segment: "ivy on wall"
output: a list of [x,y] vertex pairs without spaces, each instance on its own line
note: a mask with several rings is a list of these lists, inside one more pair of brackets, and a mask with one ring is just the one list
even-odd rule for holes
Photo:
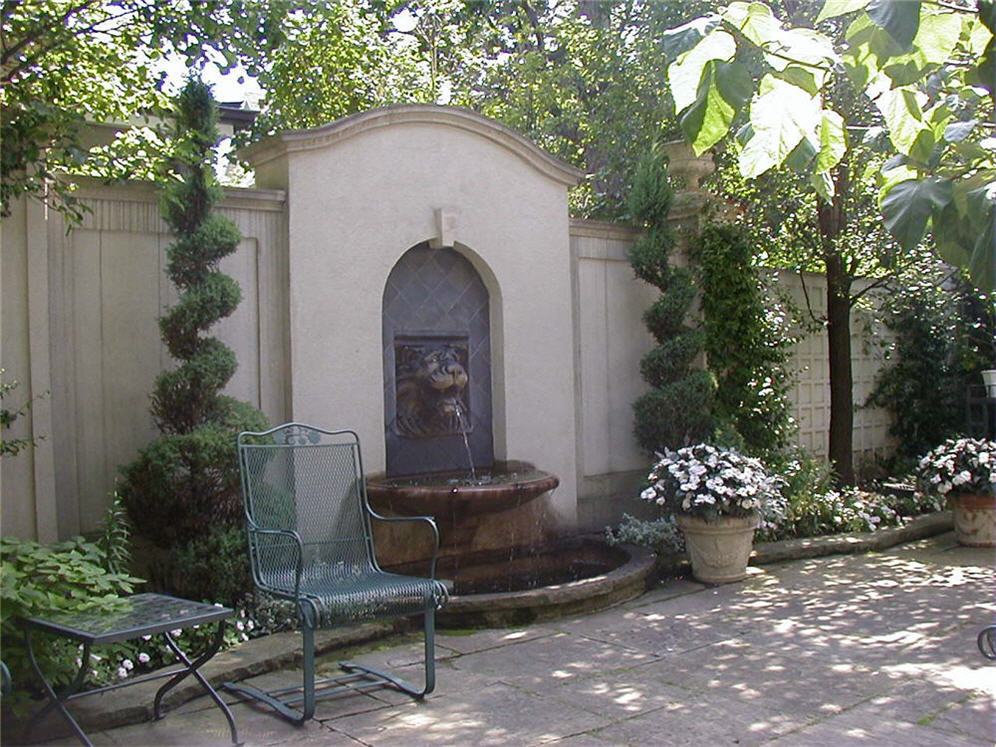
[[715,416],[724,431],[732,430],[746,452],[759,456],[769,456],[788,445],[793,426],[787,394],[791,382],[787,369],[791,340],[783,331],[783,317],[774,301],[766,297],[757,269],[752,264],[754,247],[746,230],[736,225],[713,223],[705,226],[692,243],[690,251],[700,292],[707,367],[716,379]]

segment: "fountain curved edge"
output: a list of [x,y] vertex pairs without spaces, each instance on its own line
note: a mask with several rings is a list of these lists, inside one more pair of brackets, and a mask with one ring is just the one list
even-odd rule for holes
[[618,545],[611,549],[602,539],[590,536],[575,539],[588,546],[620,551],[626,557],[620,566],[599,575],[574,581],[519,591],[459,595],[451,596],[446,606],[437,613],[437,622],[441,628],[489,628],[518,626],[578,614],[589,613],[629,601],[643,594],[655,580],[656,561],[653,551],[634,545]]

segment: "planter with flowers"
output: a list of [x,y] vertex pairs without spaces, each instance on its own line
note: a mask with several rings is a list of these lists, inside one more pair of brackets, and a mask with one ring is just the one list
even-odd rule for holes
[[947,440],[920,459],[917,469],[917,476],[921,489],[947,498],[953,510],[956,535],[959,543],[969,546],[996,547],[996,441],[965,438]]
[[654,466],[649,476],[650,486],[640,494],[642,499],[657,503],[673,513],[677,524],[684,533],[694,578],[705,583],[726,583],[744,579],[752,547],[754,531],[760,524],[762,511],[779,501],[780,479],[770,474],[759,460],[745,456],[736,451],[703,444],[699,444],[672,451],[668,450]]

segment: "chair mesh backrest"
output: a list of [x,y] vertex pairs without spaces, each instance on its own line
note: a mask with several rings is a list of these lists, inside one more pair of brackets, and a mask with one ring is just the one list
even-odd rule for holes
[[[288,425],[262,434],[242,434],[239,439],[239,451],[247,516],[257,529],[292,529],[300,535],[303,545],[302,580],[319,577],[351,577],[369,570],[374,566],[370,526],[363,501],[363,478],[358,439],[352,431],[331,433],[301,425]],[[294,589],[296,544],[286,538],[250,534],[250,553],[257,580],[268,588]]]

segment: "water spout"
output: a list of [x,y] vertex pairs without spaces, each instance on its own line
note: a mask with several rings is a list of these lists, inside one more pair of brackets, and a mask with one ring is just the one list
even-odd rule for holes
[[462,436],[467,457],[471,481],[476,484],[477,477],[469,441],[468,434],[470,428],[470,424],[466,414],[462,402],[456,401],[455,406],[457,422]]

